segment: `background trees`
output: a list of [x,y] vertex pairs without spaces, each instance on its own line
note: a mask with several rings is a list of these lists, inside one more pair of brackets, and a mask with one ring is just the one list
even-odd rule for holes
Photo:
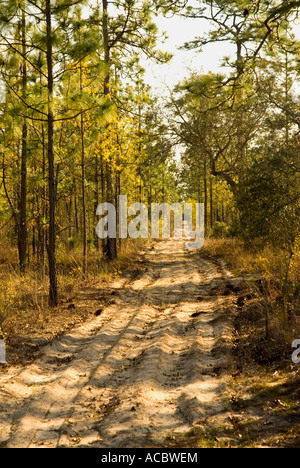
[[[123,189],[134,194],[144,201],[152,197],[159,200],[167,196],[169,186],[174,180],[169,168],[170,148],[163,136],[154,133],[148,118],[152,104],[142,80],[143,71],[139,65],[139,57],[143,54],[152,59],[163,62],[170,57],[155,49],[158,31],[153,21],[153,4],[149,2],[126,1],[119,2],[68,0],[9,0],[2,5],[0,18],[1,76],[7,91],[5,111],[1,118],[1,219],[3,226],[14,226],[11,242],[17,242],[20,271],[24,274],[29,262],[39,264],[42,274],[49,273],[49,305],[58,305],[57,254],[61,243],[74,247],[79,241],[82,245],[82,273],[87,276],[89,250],[95,248],[100,259],[100,252],[110,260],[115,259],[122,240],[110,239],[102,244],[95,238],[96,208],[101,201],[116,202]],[[155,171],[164,173],[162,188],[158,188]],[[157,159],[153,152],[155,145],[167,153]],[[46,253],[48,258],[47,268],[45,263]]]
[[[57,270],[60,266],[60,249],[63,245],[71,250],[80,245],[81,255],[79,269],[86,278],[89,272],[89,260],[96,251],[97,259],[115,261],[122,246],[123,239],[108,239],[103,242],[95,238],[96,208],[101,201],[110,201],[118,207],[118,196],[126,192],[133,201],[151,202],[189,199],[204,202],[207,232],[241,235],[248,239],[254,237],[290,246],[297,241],[299,114],[298,84],[299,74],[299,44],[294,35],[292,25],[298,10],[298,2],[252,2],[250,6],[242,0],[194,2],[110,1],[58,0],[9,0],[2,4],[0,19],[1,79],[6,89],[6,103],[1,114],[0,152],[1,182],[1,225],[7,230],[9,242],[18,248],[19,269],[22,275],[33,262],[43,277],[47,272],[50,282],[49,304],[54,307],[58,302]],[[224,74],[196,73],[188,77],[173,90],[169,105],[165,110],[144,83],[141,57],[161,63],[167,62],[171,55],[159,52],[156,45],[160,33],[155,24],[155,14],[160,13],[179,14],[210,23],[211,30],[184,47],[199,49],[212,42],[226,41],[234,44],[234,55],[224,58]],[[278,227],[288,224],[292,227],[285,237],[272,235]],[[184,147],[181,159],[175,159],[174,139]],[[276,194],[282,202],[272,201]]]
[[[170,105],[173,109],[172,131],[186,148],[184,159],[183,173],[189,192],[194,192],[194,197],[202,199],[205,205],[207,228],[209,216],[211,228],[220,217],[219,213],[213,213],[213,191],[217,199],[223,192],[224,202],[232,216],[228,220],[231,231],[247,236],[251,230],[251,237],[260,237],[264,231],[267,237],[274,228],[268,212],[273,208],[279,225],[280,205],[286,206],[287,198],[294,201],[294,210],[298,205],[297,193],[298,179],[297,171],[298,149],[298,64],[299,45],[293,30],[293,21],[296,17],[299,5],[295,2],[252,2],[250,6],[241,0],[235,0],[229,2],[209,1],[187,6],[183,15],[211,23],[210,31],[184,46],[189,49],[202,49],[206,44],[226,41],[234,46],[232,55],[224,58],[224,64],[230,72],[222,75],[211,74],[201,75],[196,73],[178,85],[173,94]],[[215,183],[225,182],[225,192],[211,182],[211,175],[216,179]],[[226,190],[232,194],[227,203]],[[274,200],[275,195],[282,198],[281,202]],[[283,242],[282,236],[277,237],[277,242]],[[295,195],[289,197],[289,188]],[[278,171],[277,176],[273,170],[276,166]],[[293,225],[297,225],[295,215]],[[283,217],[288,216],[285,209]]]

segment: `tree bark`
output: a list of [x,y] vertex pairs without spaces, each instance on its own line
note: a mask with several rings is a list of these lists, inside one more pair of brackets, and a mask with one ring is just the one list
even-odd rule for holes
[[214,207],[213,198],[213,185],[212,176],[210,176],[210,227],[213,228],[214,220],[213,205]]
[[205,155],[204,164],[204,173],[203,177],[204,181],[204,221],[205,229],[207,229],[208,225],[208,193],[207,174],[207,159]]
[[[111,90],[110,87],[110,48],[109,41],[108,18],[108,0],[102,0],[103,12],[103,30],[104,52],[104,58],[106,69],[106,73],[104,81],[104,96],[109,98]],[[114,202],[114,193],[112,179],[111,158],[110,156],[107,166],[106,176],[107,196],[107,202],[113,204]],[[104,253],[109,260],[115,260],[117,257],[117,242],[116,238],[112,238],[108,237],[107,240]]]
[[[25,118],[23,123],[22,130],[21,160],[21,178],[20,189],[19,212],[18,246],[19,254],[19,262],[21,274],[25,273],[26,269],[27,255],[27,186],[27,144],[28,130],[27,123]],[[26,58],[26,21],[24,7],[26,6],[22,4],[22,24],[21,28],[22,44],[22,54],[23,58],[22,71],[22,96],[24,100],[26,99],[27,89],[27,66],[25,56]]]
[[[86,197],[86,177],[85,154],[85,141],[84,139],[85,133],[83,112],[81,112],[80,119],[81,146],[81,158],[82,180],[82,199],[83,221],[83,271],[84,277],[87,273],[87,220]],[[80,90],[82,96],[83,90],[83,75],[82,64],[80,64]]]
[[56,307],[58,304],[57,269],[56,258],[56,187],[55,172],[54,149],[54,121],[53,98],[54,83],[53,74],[53,57],[52,34],[51,0],[46,0],[45,10],[46,16],[47,37],[46,42],[47,53],[48,89],[48,116],[47,120],[48,130],[48,169],[49,173],[48,177],[49,189],[49,236],[47,249],[48,251],[49,273],[50,286],[49,297],[49,303],[50,307]]
[[[95,194],[94,207],[94,211],[95,223],[97,223],[97,215],[96,217],[97,208],[99,204],[99,161],[98,154],[96,154],[95,157]],[[95,239],[94,244],[97,251],[98,253],[100,249],[100,245],[98,236],[96,236]]]

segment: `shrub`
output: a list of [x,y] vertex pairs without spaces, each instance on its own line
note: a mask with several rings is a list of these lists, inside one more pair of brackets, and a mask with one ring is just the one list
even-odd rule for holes
[[212,237],[215,238],[224,238],[228,237],[229,233],[229,229],[226,223],[217,221],[214,225],[212,231]]

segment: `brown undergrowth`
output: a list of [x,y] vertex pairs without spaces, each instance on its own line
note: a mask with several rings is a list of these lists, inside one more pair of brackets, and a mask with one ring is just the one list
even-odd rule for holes
[[[297,294],[284,299],[280,279],[281,266],[284,259],[270,250],[262,252],[248,250],[238,241],[233,242],[212,240],[207,242],[200,254],[202,258],[208,257],[217,266],[225,261],[236,276],[248,278],[232,291],[227,289],[219,294],[234,294],[236,303],[234,322],[234,340],[232,348],[232,366],[229,371],[225,410],[216,420],[193,428],[189,433],[166,440],[164,446],[181,447],[300,447],[299,415],[300,411],[300,365],[292,363],[292,341],[300,337],[298,322],[298,304]],[[121,286],[139,270],[139,251],[136,245],[127,246],[118,263],[103,266],[102,271],[92,270],[88,278],[83,279],[78,268],[79,261],[74,261],[74,252],[63,260],[65,272],[60,271],[60,306],[54,310],[49,310],[47,304],[47,281],[43,281],[33,268],[23,279],[11,268],[7,277],[7,262],[3,263],[1,273],[4,286],[1,293],[1,304],[5,304],[6,317],[4,321],[4,329],[8,347],[10,363],[22,365],[34,358],[35,354],[42,346],[90,316],[100,314],[105,305],[114,304],[114,292],[110,287],[112,280],[119,280]],[[297,263],[291,266],[290,277],[296,284],[297,276]]]
[[[35,263],[33,259],[25,275],[21,276],[18,271],[17,255],[15,250],[4,245],[0,249],[0,281],[1,285],[0,296],[0,326],[6,343],[8,363],[13,364],[19,363],[23,364],[34,359],[36,351],[57,337],[96,314],[110,299],[110,283],[123,276],[128,272],[137,268],[136,263],[145,244],[143,241],[129,241],[123,244],[118,260],[114,262],[106,262],[94,248],[90,248],[88,268],[88,274],[84,277],[82,273],[81,262],[82,253],[80,249],[70,249],[60,246],[58,253],[59,306],[54,309],[48,307],[48,278],[42,274],[40,267]],[[96,299],[87,297],[86,291],[91,291],[96,288],[100,292]]]
[[[239,241],[217,240],[208,240],[202,254],[226,262],[238,277],[252,272],[254,281],[249,281],[247,287],[237,292],[237,305],[235,321],[235,342],[233,350],[233,367],[229,387],[229,410],[224,427],[213,427],[208,430],[200,430],[198,436],[198,446],[237,447],[300,447],[300,364],[292,363],[292,341],[300,338],[299,315],[300,317],[298,295],[288,292],[284,298],[283,283],[283,275],[285,263],[284,255],[269,248],[260,251],[248,249]],[[296,254],[289,273],[294,293],[300,279],[298,258]]]

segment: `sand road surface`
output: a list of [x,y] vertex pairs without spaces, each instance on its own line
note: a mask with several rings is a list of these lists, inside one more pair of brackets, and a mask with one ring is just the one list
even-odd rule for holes
[[105,308],[100,315],[58,338],[42,349],[34,362],[23,367],[10,367],[0,374],[0,446],[9,448],[64,447],[131,448],[148,447],[163,447],[176,437],[182,437],[194,428],[207,424],[222,412],[226,403],[226,374],[230,361],[232,295],[220,294],[219,285],[230,278],[230,273],[224,268],[200,256],[198,252],[184,250],[185,240],[173,239],[156,243],[155,247],[144,252],[141,271],[123,282],[121,287],[116,281],[113,303]]

